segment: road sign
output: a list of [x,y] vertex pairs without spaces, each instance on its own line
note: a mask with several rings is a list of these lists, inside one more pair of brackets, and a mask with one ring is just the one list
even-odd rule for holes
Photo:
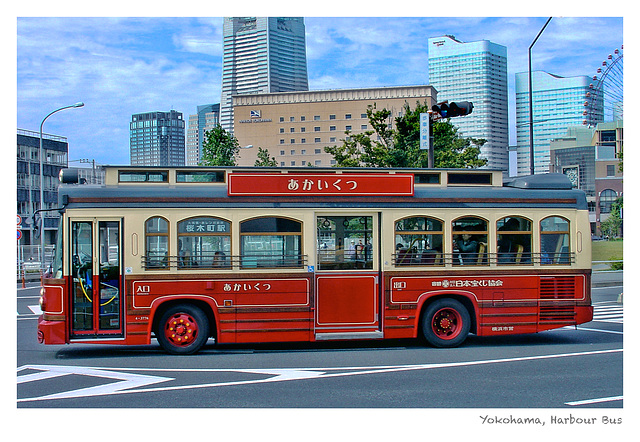
[[17,228],[20,228],[22,221],[22,217],[19,215],[17,215],[17,224],[19,227]]
[[17,232],[17,240],[19,241],[21,239],[22,235],[22,231],[18,229]]

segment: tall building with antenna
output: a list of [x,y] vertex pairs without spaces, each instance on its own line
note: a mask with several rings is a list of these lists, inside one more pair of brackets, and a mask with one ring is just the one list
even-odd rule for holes
[[233,95],[301,91],[308,91],[308,81],[306,55],[306,45],[304,19],[300,17],[225,17],[223,25],[223,57],[222,90],[220,106],[220,125],[229,132],[233,132],[234,121],[233,116]]

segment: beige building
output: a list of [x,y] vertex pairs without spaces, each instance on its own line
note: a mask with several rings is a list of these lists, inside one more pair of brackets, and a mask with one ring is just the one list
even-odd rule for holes
[[430,107],[435,104],[437,91],[432,87],[425,85],[411,86],[275,93],[234,96],[234,134],[242,147],[238,162],[242,166],[253,166],[257,158],[258,148],[267,149],[271,157],[275,157],[280,167],[333,166],[333,156],[324,152],[324,147],[342,144],[347,130],[354,134],[360,133],[372,129],[366,115],[367,106],[374,105],[380,110],[384,108],[392,111],[391,122],[401,113],[406,102],[414,109],[417,102],[423,103],[427,101]]

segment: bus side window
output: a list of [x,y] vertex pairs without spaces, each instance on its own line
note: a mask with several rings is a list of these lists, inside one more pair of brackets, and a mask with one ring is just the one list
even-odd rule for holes
[[282,217],[261,217],[247,220],[240,223],[240,249],[241,253],[240,262],[242,268],[252,268],[256,267],[271,268],[285,267],[294,268],[302,267],[305,263],[302,253],[302,222]]
[[439,265],[443,263],[442,255],[443,235],[443,222],[437,219],[426,217],[411,217],[396,221],[395,226],[395,240],[396,248],[393,260],[396,266],[419,265]]
[[513,216],[508,216],[497,221],[497,256],[498,264],[518,264],[531,263],[532,222],[528,218]]
[[486,220],[478,217],[469,217],[456,218],[452,223],[453,237],[453,252],[452,261],[453,265],[480,265],[488,263],[487,242],[488,233]]
[[540,236],[541,264],[569,264],[571,261],[571,253],[569,243],[569,221],[563,217],[555,216],[551,216],[541,220],[540,225]]
[[228,259],[231,249],[231,223],[223,219],[211,217],[193,217],[178,222],[178,250],[177,265],[179,269],[190,268],[228,268],[232,265]]
[[145,223],[145,255],[143,258],[143,266],[147,269],[169,268],[169,241],[168,230],[169,224],[167,220],[161,217],[151,217]]

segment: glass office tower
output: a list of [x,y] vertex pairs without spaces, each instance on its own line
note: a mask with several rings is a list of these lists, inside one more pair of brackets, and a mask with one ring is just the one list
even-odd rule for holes
[[202,157],[202,150],[206,132],[215,128],[219,123],[220,104],[197,105],[197,114],[190,115],[187,129],[186,152],[186,166],[193,166],[198,165]]
[[134,114],[130,123],[130,164],[136,166],[185,166],[185,123],[181,112],[172,110],[168,112],[151,112]]
[[222,90],[220,106],[220,125],[229,132],[233,132],[233,95],[297,91],[308,91],[305,29],[303,17],[225,17],[223,27],[223,59]]
[[468,116],[454,118],[450,121],[459,128],[461,136],[486,139],[487,143],[481,148],[481,157],[489,160],[486,167],[508,171],[509,166],[508,149],[509,142],[508,121],[507,47],[485,40],[465,43],[458,40],[453,36],[447,35],[428,39],[429,55],[429,84],[437,89],[437,102],[447,101],[451,102],[470,101],[474,106],[472,113]]
[[[550,146],[551,140],[565,137],[569,126],[594,125],[598,122],[603,120],[602,106],[598,106],[599,111],[594,113],[587,112],[585,105],[590,90],[588,85],[593,81],[587,76],[563,77],[540,71],[532,71],[534,147],[534,170],[536,174],[549,172],[550,162]],[[528,72],[516,73],[516,122],[517,144],[517,175],[527,175],[531,174],[530,157],[530,149],[529,76]]]

